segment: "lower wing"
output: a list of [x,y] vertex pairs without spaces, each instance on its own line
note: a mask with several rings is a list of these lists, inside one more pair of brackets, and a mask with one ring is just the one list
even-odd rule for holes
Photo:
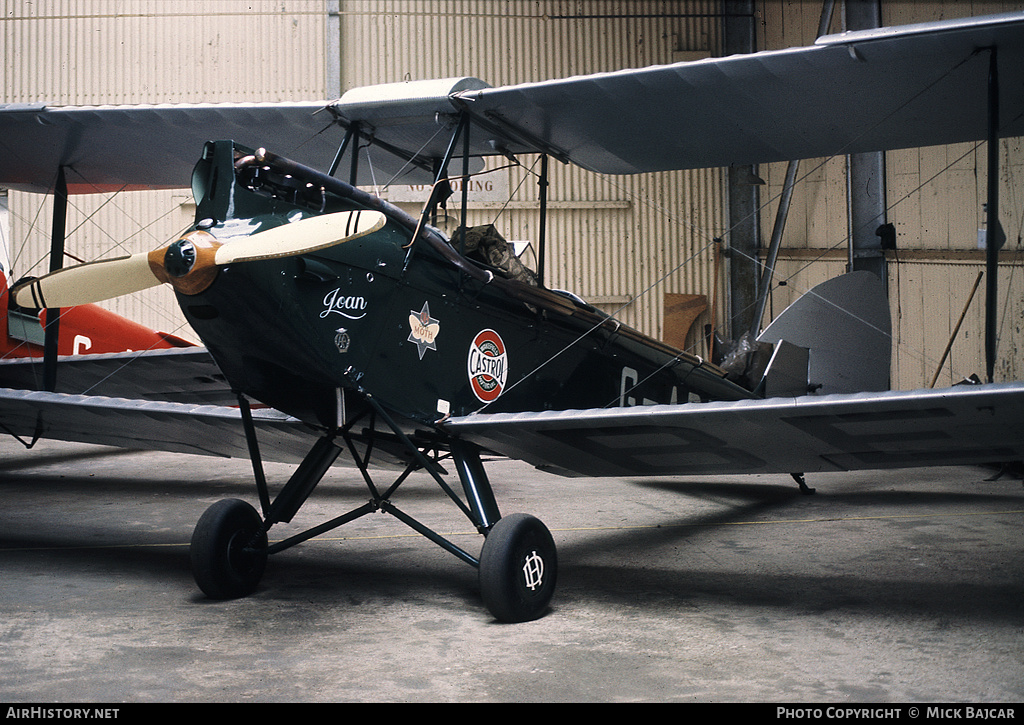
[[765,473],[797,473],[962,464],[1003,463],[1024,459],[1024,383],[952,387],[940,390],[896,391],[592,410],[475,415],[452,419],[445,424],[450,432],[494,452],[529,462],[540,469],[570,476],[606,476]]

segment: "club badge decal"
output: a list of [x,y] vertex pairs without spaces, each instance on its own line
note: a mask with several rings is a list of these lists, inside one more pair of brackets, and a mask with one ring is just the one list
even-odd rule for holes
[[428,304],[426,300],[420,312],[410,310],[409,321],[411,331],[406,341],[417,344],[419,359],[423,359],[426,350],[437,350],[436,339],[439,332],[439,320],[431,317]]
[[467,364],[468,375],[473,393],[481,402],[490,403],[498,398],[506,385],[508,366],[506,350],[502,339],[498,333],[489,328],[478,333],[470,346]]
[[337,328],[334,341],[339,353],[346,353],[350,347],[351,339],[346,329],[347,328]]

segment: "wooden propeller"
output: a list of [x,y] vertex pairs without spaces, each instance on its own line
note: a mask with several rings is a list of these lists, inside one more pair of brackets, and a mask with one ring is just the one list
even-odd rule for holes
[[56,271],[39,278],[29,279],[13,287],[11,293],[16,304],[28,308],[61,308],[97,302],[167,283],[183,294],[192,295],[205,290],[215,279],[218,268],[234,263],[286,257],[314,252],[364,236],[382,228],[387,220],[381,212],[360,210],[342,212],[307,218],[223,243],[207,232],[197,229],[168,245],[151,252],[88,263]]

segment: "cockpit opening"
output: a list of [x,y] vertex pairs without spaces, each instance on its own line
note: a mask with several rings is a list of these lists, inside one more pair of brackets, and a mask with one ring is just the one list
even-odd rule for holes
[[533,286],[538,286],[537,274],[524,264],[517,253],[514,245],[503,237],[492,224],[457,229],[450,242],[462,255],[475,262],[482,264],[505,277]]

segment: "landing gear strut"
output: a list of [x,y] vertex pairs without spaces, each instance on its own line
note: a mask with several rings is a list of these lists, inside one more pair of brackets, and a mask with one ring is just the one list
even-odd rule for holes
[[[476,446],[448,440],[450,452],[445,455],[416,446],[369,396],[370,409],[360,434],[351,433],[356,421],[320,437],[277,496],[271,502],[261,462],[252,417],[246,399],[239,399],[263,516],[246,502],[234,499],[217,502],[202,515],[194,531],[190,553],[194,577],[201,590],[212,599],[226,599],[246,596],[257,588],[269,556],[377,510],[388,513],[478,570],[482,599],[494,618],[505,623],[534,620],[546,613],[555,590],[558,558],[550,531],[538,519],[521,513],[501,518]],[[267,531],[276,523],[290,521],[340,454],[346,446],[370,491],[370,501],[345,514],[288,539],[268,546]],[[393,505],[391,497],[412,472],[425,469],[485,537],[479,560]],[[390,487],[380,492],[368,471],[375,444],[385,440],[390,444],[398,443],[412,459]],[[465,494],[465,503],[447,483],[440,462],[449,457],[454,463]],[[383,421],[389,430],[376,431],[377,420]],[[364,446],[361,454],[356,443]]]
[[816,489],[809,487],[806,482],[805,477],[803,473],[790,473],[791,476],[799,486],[801,494],[806,495],[811,495],[815,493]]

